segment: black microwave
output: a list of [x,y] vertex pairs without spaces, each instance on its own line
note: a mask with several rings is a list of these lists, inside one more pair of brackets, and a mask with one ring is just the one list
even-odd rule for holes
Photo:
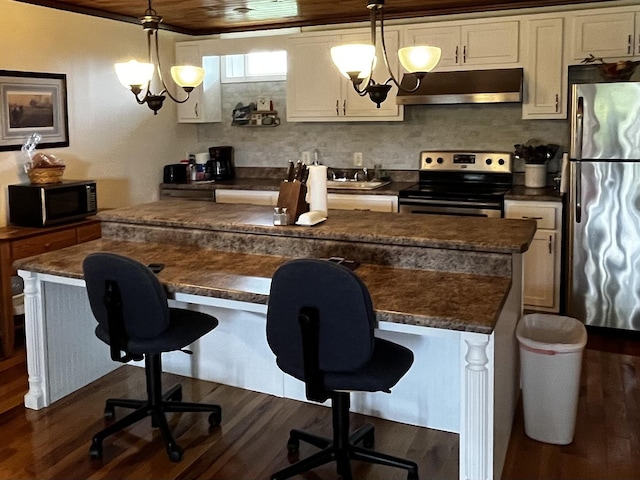
[[97,212],[96,181],[83,181],[65,180],[59,183],[43,184],[20,184],[8,186],[9,200],[9,212],[10,222],[15,225],[31,227],[42,227],[82,219]]

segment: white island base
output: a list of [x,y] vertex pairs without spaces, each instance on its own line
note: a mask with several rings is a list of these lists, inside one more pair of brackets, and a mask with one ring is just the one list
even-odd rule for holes
[[[517,345],[514,337],[515,324],[521,313],[521,284],[515,281],[521,277],[521,255],[514,255],[514,282],[492,335],[385,322],[381,321],[375,334],[406,346],[414,352],[415,360],[411,368],[390,393],[352,393],[352,411],[405,423],[459,434],[459,479],[474,480],[500,478],[509,440],[518,391]],[[94,336],[95,323],[88,302],[83,280],[20,270],[19,274],[25,279],[25,305],[29,390],[25,397],[25,407],[39,410],[121,366],[110,359],[108,347]],[[209,313],[218,318],[219,326],[192,346],[193,356],[176,351],[163,356],[164,371],[283,397],[306,401],[303,384],[280,371],[266,341],[265,329],[266,305],[176,293],[173,304]]]

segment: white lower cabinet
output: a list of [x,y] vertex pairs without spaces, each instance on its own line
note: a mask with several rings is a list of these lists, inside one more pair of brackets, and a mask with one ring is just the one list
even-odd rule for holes
[[[358,210],[365,210],[387,212],[398,212],[398,201],[397,196],[393,195],[353,194],[328,193],[327,203],[329,209]],[[279,192],[275,191],[247,190],[233,190],[217,189],[215,195],[215,201],[218,203],[242,203],[247,204],[276,206]]]
[[328,193],[328,209],[358,210],[365,210],[385,212],[398,212],[398,200],[397,196],[385,195],[350,194]]
[[560,294],[562,222],[562,206],[561,202],[525,201],[505,200],[505,218],[532,219],[537,221],[538,228],[529,249],[524,255],[523,301],[525,308],[555,313],[559,312]]
[[276,206],[279,192],[277,191],[245,190],[234,190],[216,189],[215,194],[215,199],[216,203],[248,204],[259,205]]

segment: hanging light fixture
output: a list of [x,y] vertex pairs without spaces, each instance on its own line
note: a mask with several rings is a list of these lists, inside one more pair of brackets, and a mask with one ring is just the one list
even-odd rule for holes
[[[175,103],[183,103],[187,101],[191,91],[203,82],[205,70],[201,67],[188,65],[176,66],[171,67],[170,72],[175,83],[184,89],[187,94],[186,98],[180,100],[172,95],[165,83],[162,75],[158,43],[158,28],[163,19],[151,6],[151,0],[148,1],[148,8],[139,20],[147,34],[148,63],[141,63],[134,60],[124,63],[115,64],[115,69],[121,83],[133,92],[139,105],[146,104],[156,114],[162,106],[167,94]],[[162,89],[157,95],[151,92],[151,82],[155,71],[157,72]],[[152,37],[154,37],[155,47],[155,65],[153,61]],[[144,97],[139,97],[144,88],[146,90]]]
[[[401,64],[407,72],[415,78],[415,86],[410,89],[404,88],[396,79],[389,64],[384,37],[384,20],[383,16],[384,0],[369,0],[367,6],[370,11],[371,27],[371,44],[349,44],[333,47],[331,51],[332,60],[343,75],[351,81],[356,92],[361,96],[369,95],[370,99],[380,108],[380,104],[386,100],[388,92],[392,88],[391,81],[401,90],[408,93],[415,92],[419,87],[422,79],[438,64],[441,54],[441,48],[432,46],[415,46],[398,49],[398,57]],[[390,77],[385,83],[381,84],[375,82],[372,77],[377,61],[376,54],[376,24],[379,16],[380,22],[380,33],[383,58]]]

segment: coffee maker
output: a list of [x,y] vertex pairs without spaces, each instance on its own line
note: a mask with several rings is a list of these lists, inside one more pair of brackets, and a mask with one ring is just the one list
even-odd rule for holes
[[235,178],[234,155],[234,150],[232,146],[216,146],[209,148],[210,159],[207,163],[205,172],[209,174],[209,178],[216,181],[223,180],[229,180]]

